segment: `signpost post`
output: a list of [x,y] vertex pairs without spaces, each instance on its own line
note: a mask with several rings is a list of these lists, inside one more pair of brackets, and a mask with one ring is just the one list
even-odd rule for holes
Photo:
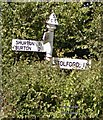
[[62,69],[75,69],[82,70],[87,69],[91,67],[91,60],[87,61],[89,60],[78,59],[62,58],[55,58],[53,57],[52,59],[53,46],[54,30],[55,30],[57,25],[58,25],[58,23],[55,13],[52,13],[50,16],[48,21],[46,22],[47,24],[48,31],[44,33],[43,37],[43,41],[26,40],[14,39],[12,41],[12,50],[17,51],[27,51],[42,52],[46,52],[46,60],[51,61],[52,61],[53,65],[57,65],[58,66]]
[[14,39],[12,41],[12,50],[19,51],[27,51],[42,52],[46,52],[46,60],[50,61],[52,57],[53,46],[54,30],[56,29],[56,25],[58,25],[58,23],[55,13],[52,13],[49,18],[50,19],[46,22],[47,24],[47,26],[46,26],[48,30],[48,31],[44,33],[43,37],[43,41],[26,40]]
[[52,57],[53,45],[54,31],[56,29],[56,25],[58,25],[58,23],[55,13],[52,13],[50,16],[48,21],[46,22],[47,24],[48,31],[44,33],[43,37],[44,45],[44,51],[46,51],[46,60],[50,61]]

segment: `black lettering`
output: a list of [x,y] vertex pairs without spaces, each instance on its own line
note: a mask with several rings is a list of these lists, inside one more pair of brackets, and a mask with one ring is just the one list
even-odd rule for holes
[[23,42],[21,42],[21,45],[23,45]]
[[56,19],[54,20],[55,22],[56,24]]
[[77,61],[76,63],[76,67],[80,67],[80,65]]
[[30,41],[27,41],[27,45],[31,44],[30,43]]
[[16,41],[16,44],[22,44],[22,42],[20,41]]
[[53,13],[53,18],[57,18],[56,17]]
[[30,50],[31,52],[31,47],[27,46],[15,46],[15,50],[18,51],[22,50],[23,52],[23,50],[26,51]]
[[67,60],[67,65],[68,67],[69,63]]
[[28,47],[24,46],[24,49],[27,50],[27,48]]
[[86,65],[85,62],[84,64],[83,62],[83,69]]
[[15,50],[17,50],[17,46],[15,46]]
[[68,60],[66,63],[66,66],[68,66]]
[[59,65],[62,66],[63,66],[63,62],[61,61],[59,61]]
[[29,47],[30,52],[31,51],[31,47]]
[[41,45],[39,41],[38,46],[38,51],[40,51],[42,46]]
[[30,50],[32,49],[28,46],[27,45],[26,50]]
[[26,46],[23,46],[24,50],[26,49]]
[[[16,44],[19,44],[18,40],[17,42],[16,40]],[[15,45],[15,47],[16,47],[16,46]]]
[[26,45],[26,41],[23,41],[23,45]]
[[89,67],[89,62],[87,62],[86,65],[86,67]]
[[35,45],[34,41],[33,43],[32,41],[32,45]]
[[20,46],[20,50],[23,49],[23,46]]
[[[67,62],[64,63],[63,61],[63,65],[66,66],[67,66]],[[66,64],[65,65],[65,63],[66,63]]]
[[73,66],[76,66],[76,64],[77,63],[73,62]]
[[53,19],[51,19],[51,22],[53,22]]
[[69,62],[69,66],[72,67],[73,63],[72,65],[72,62]]
[[29,45],[32,45],[32,42],[29,42]]
[[27,41],[27,45],[35,45],[35,43],[33,42]]
[[16,45],[16,50],[20,50],[18,45],[17,47]]

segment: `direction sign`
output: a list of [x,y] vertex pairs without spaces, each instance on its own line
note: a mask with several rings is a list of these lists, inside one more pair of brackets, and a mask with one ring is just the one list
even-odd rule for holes
[[76,59],[64,58],[54,58],[53,56],[52,62],[54,65],[58,65],[60,68],[65,69],[87,69],[91,67],[91,60],[87,61],[89,60],[80,59]]
[[43,41],[39,41],[29,40],[23,40],[17,39],[13,39],[12,42],[12,50],[19,51],[33,51],[40,52],[44,52]]

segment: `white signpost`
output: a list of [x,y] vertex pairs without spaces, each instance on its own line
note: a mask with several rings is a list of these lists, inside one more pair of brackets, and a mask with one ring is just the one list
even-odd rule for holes
[[43,37],[44,45],[44,49],[46,52],[46,60],[50,61],[52,57],[53,47],[53,43],[54,33],[54,29],[55,31],[57,24],[58,26],[58,23],[55,13],[52,13],[50,16],[48,21],[46,21],[47,25],[46,28],[47,26],[48,31],[44,33]]
[[78,59],[62,58],[54,58],[54,57],[52,58],[53,45],[54,29],[55,31],[57,24],[58,26],[58,23],[55,13],[52,13],[50,16],[48,21],[46,22],[47,24],[48,31],[44,33],[43,37],[43,41],[26,40],[14,39],[12,41],[12,50],[17,51],[27,51],[42,52],[46,52],[46,57],[45,59],[49,61],[53,60],[52,61],[53,64],[58,66],[62,69],[77,69],[81,70],[90,68],[91,66],[91,60],[87,61],[89,60]]
[[89,60],[80,59],[76,59],[64,58],[54,58],[53,56],[52,62],[53,64],[58,66],[63,69],[87,69],[91,67],[91,60],[87,61]]
[[43,41],[39,41],[27,40],[13,39],[12,42],[12,50],[19,51],[33,51],[40,52],[44,52]]

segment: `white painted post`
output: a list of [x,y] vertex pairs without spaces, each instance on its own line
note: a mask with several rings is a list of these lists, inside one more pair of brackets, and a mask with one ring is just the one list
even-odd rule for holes
[[53,45],[54,31],[56,29],[56,25],[58,25],[58,23],[55,13],[52,13],[49,18],[50,19],[46,22],[47,24],[47,26],[46,26],[48,29],[48,31],[44,33],[43,37],[44,43],[44,50],[46,53],[46,60],[50,61],[52,57]]

